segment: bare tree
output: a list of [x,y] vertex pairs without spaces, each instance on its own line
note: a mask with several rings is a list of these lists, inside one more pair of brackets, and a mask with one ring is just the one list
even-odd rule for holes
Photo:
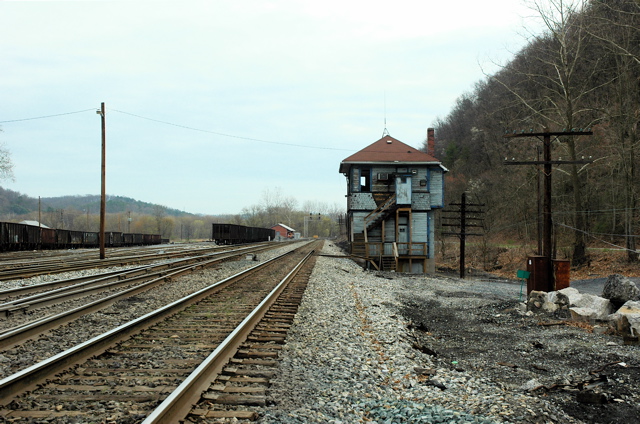
[[279,186],[271,189],[267,188],[263,192],[261,205],[265,215],[264,222],[264,226],[272,226],[280,222],[286,223],[292,220],[297,201],[294,197],[287,197],[282,194],[282,190]]
[[[599,117],[590,104],[589,98],[600,88],[610,83],[612,78],[603,80],[604,71],[600,65],[599,60],[589,53],[592,37],[586,29],[583,12],[588,4],[588,0],[536,0],[531,3],[532,8],[542,21],[546,29],[542,35],[534,37],[530,45],[523,53],[527,55],[518,70],[520,77],[518,84],[500,78],[500,74],[493,78],[519,100],[530,113],[538,128],[546,128],[569,131],[577,127],[582,128],[591,127]],[[572,258],[574,264],[579,265],[587,261],[585,235],[586,225],[583,189],[580,173],[585,170],[572,163],[567,171],[570,179],[574,212],[573,251]],[[576,161],[579,155],[576,137],[567,137],[559,140],[560,146],[571,161]]]
[[[15,177],[13,171],[13,165],[9,151],[4,144],[5,143],[0,143],[0,180],[7,180],[14,181]],[[2,131],[0,128],[0,132]]]
[[242,224],[253,227],[265,227],[265,215],[264,208],[259,205],[251,205],[251,206],[243,208],[241,215],[244,219],[234,222],[238,224]]
[[638,42],[630,44],[627,36],[620,37],[621,34],[637,34],[639,29],[638,24],[640,17],[640,3],[636,0],[608,0],[602,1],[592,2],[591,7],[592,14],[599,25],[595,27],[595,31],[589,31],[592,36],[604,42],[616,51],[619,56],[626,57],[640,66],[640,53],[638,50]]
[[602,43],[607,50],[611,72],[616,76],[610,87],[609,95],[602,99],[606,125],[609,129],[610,137],[614,139],[617,161],[614,165],[621,177],[623,197],[623,225],[629,261],[637,261],[635,234],[638,218],[637,206],[638,186],[636,179],[636,150],[639,142],[640,108],[638,101],[640,97],[640,46],[637,41],[640,34],[640,3],[632,0],[612,0],[605,2],[595,2],[590,10],[597,24],[589,27],[590,34]]
[[160,234],[162,237],[167,238],[170,236],[173,230],[174,223],[173,219],[167,216],[167,207],[160,205],[154,205],[154,214],[153,214],[156,224],[157,234]]

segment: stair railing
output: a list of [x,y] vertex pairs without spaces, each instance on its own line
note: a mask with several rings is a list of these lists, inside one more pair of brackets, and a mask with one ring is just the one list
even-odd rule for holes
[[381,216],[386,210],[395,205],[396,201],[396,194],[391,195],[385,202],[367,215],[364,219],[364,227],[365,241],[368,241],[367,231],[371,223]]

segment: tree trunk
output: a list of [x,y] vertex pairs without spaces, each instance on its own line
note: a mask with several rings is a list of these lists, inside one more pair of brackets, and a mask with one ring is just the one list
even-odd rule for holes
[[625,204],[626,208],[625,213],[625,230],[626,238],[627,258],[629,262],[638,262],[638,253],[636,253],[636,246],[634,230],[634,226],[637,216],[636,208],[637,202],[634,189],[635,177],[635,155],[634,148],[635,140],[631,139],[630,142],[629,153],[628,157],[629,163],[626,169],[625,177],[627,179],[625,187]]
[[[588,259],[586,252],[585,232],[586,224],[584,213],[584,204],[582,200],[582,188],[576,165],[571,165],[571,177],[573,192],[573,199],[575,214],[575,223],[573,249],[572,262],[575,265],[582,265],[586,263]],[[575,147],[573,141],[570,141],[570,149],[572,157],[572,160],[575,160]]]

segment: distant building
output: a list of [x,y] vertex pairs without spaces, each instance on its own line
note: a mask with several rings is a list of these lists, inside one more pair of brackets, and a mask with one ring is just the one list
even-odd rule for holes
[[364,259],[377,269],[416,273],[435,273],[434,215],[436,210],[444,207],[444,173],[448,171],[433,155],[435,142],[433,129],[428,129],[428,153],[420,151],[388,135],[343,160],[338,170],[347,178],[347,230],[352,255]]
[[273,229],[276,231],[276,238],[279,234],[281,238],[294,238],[295,229],[294,231],[294,229],[283,224],[280,223],[270,228]]

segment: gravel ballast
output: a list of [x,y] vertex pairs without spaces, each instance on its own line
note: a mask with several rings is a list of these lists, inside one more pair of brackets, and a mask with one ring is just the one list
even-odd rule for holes
[[[227,261],[210,268],[180,277],[126,299],[117,302],[99,311],[84,315],[69,323],[17,346],[0,351],[0,378],[4,378],[63,351],[152,311],[223,279],[256,265],[256,261],[242,257],[236,261]],[[6,329],[70,309],[104,296],[104,294],[98,294],[40,308],[23,316],[16,315],[7,320],[0,320],[0,328]],[[35,277],[24,280],[1,282],[0,288],[10,288],[19,285],[33,285],[38,283],[83,275],[94,275],[102,270],[87,270],[41,277]],[[284,243],[276,249],[260,253],[258,257],[260,261],[265,261],[297,247],[294,243]]]
[[[640,409],[640,402],[634,386],[638,383],[638,346],[622,346],[620,339],[610,335],[589,333],[583,328],[556,325],[547,327],[539,325],[540,317],[527,316],[518,311],[519,284],[505,284],[450,278],[367,272],[348,258],[320,257],[281,355],[280,373],[270,388],[271,405],[260,412],[260,423],[464,423],[517,422],[532,423],[626,422],[624,417],[635,419]],[[530,389],[559,382],[572,383],[588,378],[590,370],[613,360],[625,360],[624,366],[635,370],[620,385],[631,385],[631,391],[611,394],[607,405],[586,405],[583,414],[596,417],[592,408],[619,408],[599,413],[606,418],[588,419],[570,408],[576,407],[575,393],[560,390],[557,395]],[[327,241],[323,253],[340,254],[339,249]],[[573,362],[559,364],[562,356],[573,357]],[[614,414],[612,419],[606,419],[608,411]],[[595,350],[602,355],[594,358]]]
[[[558,325],[559,317],[525,315],[519,304],[520,284],[469,277],[465,280],[440,275],[430,276],[365,271],[352,260],[327,256],[318,258],[307,290],[281,354],[280,372],[268,392],[268,406],[259,411],[261,423],[585,423],[635,423],[640,413],[640,347],[623,344],[621,338],[607,332],[605,327]],[[77,320],[35,340],[0,353],[0,376],[6,376],[148,311],[252,265],[254,261],[243,259],[179,279]],[[332,255],[343,254],[332,242],[325,242],[323,252]],[[261,261],[295,246],[283,245],[281,249],[259,255]]]

